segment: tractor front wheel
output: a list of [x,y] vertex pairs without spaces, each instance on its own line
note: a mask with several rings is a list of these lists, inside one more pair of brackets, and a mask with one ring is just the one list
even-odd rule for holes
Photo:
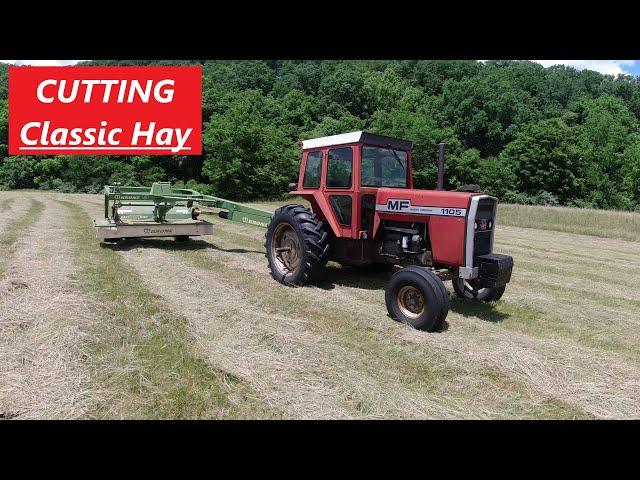
[[434,273],[422,267],[414,266],[409,266],[394,273],[386,287],[385,300],[389,315],[395,320],[400,321],[420,330],[431,331],[437,331],[441,329],[449,309],[449,298],[441,279]]
[[301,286],[306,285],[317,279],[327,261],[329,246],[329,237],[322,222],[308,209],[300,205],[291,204],[283,206],[275,211],[268,225],[265,241],[266,255],[272,276],[281,283],[290,286]]
[[505,292],[505,286],[499,287],[489,287],[481,288],[476,285],[475,282],[466,280],[462,278],[458,278],[452,280],[454,290],[457,296],[460,298],[476,301],[490,302],[499,300]]

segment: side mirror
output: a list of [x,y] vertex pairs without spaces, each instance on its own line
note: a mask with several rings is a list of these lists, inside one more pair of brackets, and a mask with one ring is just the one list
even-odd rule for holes
[[290,192],[292,191],[297,190],[298,184],[296,183],[289,183],[288,187],[288,191]]

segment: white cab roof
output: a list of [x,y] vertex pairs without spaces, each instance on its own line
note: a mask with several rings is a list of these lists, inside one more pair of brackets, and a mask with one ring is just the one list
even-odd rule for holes
[[356,131],[347,133],[311,139],[302,141],[302,148],[305,150],[360,142],[385,147],[389,146],[397,149],[408,150],[412,150],[412,142],[392,137],[383,136],[362,131]]

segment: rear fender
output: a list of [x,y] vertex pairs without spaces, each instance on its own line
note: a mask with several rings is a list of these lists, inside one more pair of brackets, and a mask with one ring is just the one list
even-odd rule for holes
[[340,226],[336,219],[330,204],[328,202],[324,195],[319,191],[315,191],[311,193],[307,191],[293,191],[289,194],[299,196],[310,202],[312,211],[329,226],[335,237],[339,238],[343,236],[343,227]]

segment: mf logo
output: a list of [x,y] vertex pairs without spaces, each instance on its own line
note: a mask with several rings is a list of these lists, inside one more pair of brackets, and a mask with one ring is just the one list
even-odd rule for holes
[[387,209],[390,211],[401,211],[406,210],[411,208],[411,203],[410,199],[389,199],[387,202]]

